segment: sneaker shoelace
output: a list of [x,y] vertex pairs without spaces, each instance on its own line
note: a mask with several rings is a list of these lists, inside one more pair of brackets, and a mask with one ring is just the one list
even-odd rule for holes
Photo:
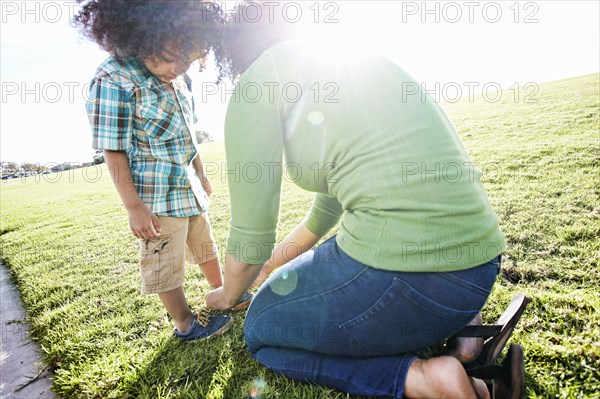
[[210,316],[203,312],[200,312],[197,317],[197,320],[199,324],[203,327],[207,327],[210,322]]

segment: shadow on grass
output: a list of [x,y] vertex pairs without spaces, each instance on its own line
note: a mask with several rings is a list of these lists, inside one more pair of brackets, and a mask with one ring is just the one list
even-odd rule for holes
[[124,397],[135,398],[164,398],[168,397],[187,398],[237,398],[242,397],[242,386],[252,380],[253,376],[260,368],[249,355],[246,350],[243,338],[243,316],[236,314],[234,327],[223,335],[205,340],[185,342],[178,339],[172,335],[162,343],[160,347],[155,350],[151,359],[147,360],[137,374],[137,379],[130,384],[123,393]]
[[260,394],[254,397],[263,399],[284,398],[338,399],[369,398],[348,395],[329,388],[293,381],[272,372],[255,361],[247,351],[243,335],[244,315],[235,315],[235,326],[222,336],[201,341],[183,342],[172,336],[165,340],[162,346],[154,352],[153,356],[139,369],[135,380],[123,390],[120,397],[129,398],[154,398],[225,399],[248,398],[251,393]]

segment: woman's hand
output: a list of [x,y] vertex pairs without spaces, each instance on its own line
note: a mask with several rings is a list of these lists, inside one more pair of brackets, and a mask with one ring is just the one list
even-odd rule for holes
[[132,233],[138,238],[143,239],[147,239],[160,236],[160,224],[157,216],[152,213],[148,207],[143,204],[140,204],[128,209],[129,223]]
[[225,258],[223,286],[209,292],[205,298],[206,304],[209,308],[221,310],[225,310],[230,309],[237,305],[242,297],[247,291],[253,281],[255,280],[259,273],[262,265],[258,265],[247,264],[241,261],[237,261],[234,256],[230,254],[226,254]]
[[213,290],[207,293],[205,300],[207,307],[217,310],[227,310],[232,308],[236,304],[232,305],[224,299],[223,290],[223,286]]

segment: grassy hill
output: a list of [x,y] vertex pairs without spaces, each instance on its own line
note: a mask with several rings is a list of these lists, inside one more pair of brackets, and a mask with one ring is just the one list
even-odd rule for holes
[[[1,183],[0,230],[1,260],[10,267],[33,326],[32,336],[43,348],[46,360],[55,371],[54,390],[66,398],[238,398],[252,386],[266,386],[265,398],[348,398],[345,394],[325,388],[295,383],[276,375],[254,362],[245,350],[242,331],[243,315],[237,315],[235,329],[218,338],[192,344],[180,343],[172,337],[172,327],[157,298],[139,296],[137,241],[128,230],[126,215],[104,166]],[[567,398],[600,397],[600,237],[600,74],[594,74],[540,85],[538,93],[527,99],[508,90],[496,104],[479,100],[444,104],[475,164],[484,171],[484,183],[508,241],[502,273],[484,310],[485,322],[494,322],[515,292],[524,292],[533,299],[512,339],[523,344],[526,356],[526,396],[532,398]],[[222,142],[201,147],[214,190],[211,215],[215,235],[221,246],[226,239],[229,210]],[[303,218],[312,196],[286,182],[278,235],[282,238]],[[200,305],[209,287],[196,267],[187,269],[186,291],[194,305]]]

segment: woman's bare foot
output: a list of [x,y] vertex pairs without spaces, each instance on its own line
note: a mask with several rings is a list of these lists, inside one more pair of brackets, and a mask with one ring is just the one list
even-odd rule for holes
[[405,396],[409,398],[442,398],[487,399],[489,396],[480,397],[479,383],[468,377],[462,365],[456,358],[449,356],[443,356],[425,360],[421,359],[416,359],[411,365],[408,371],[405,383]]
[[[461,363],[466,364],[476,360],[482,350],[484,342],[484,338],[462,337],[458,337],[456,340],[456,347],[447,353],[448,356],[452,356],[459,360]],[[480,312],[468,325],[483,325],[483,320]]]
[[470,377],[470,382],[472,386],[476,393],[478,399],[490,399],[490,393],[484,381],[480,379],[477,379]]

